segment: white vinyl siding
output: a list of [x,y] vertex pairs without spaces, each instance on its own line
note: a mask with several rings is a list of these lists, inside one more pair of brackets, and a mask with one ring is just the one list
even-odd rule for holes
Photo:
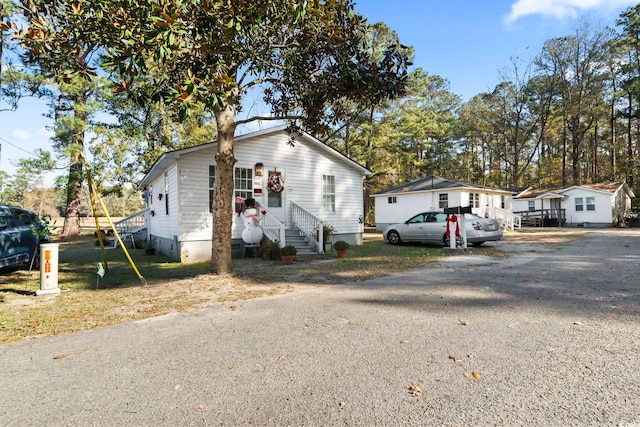
[[561,192],[569,198],[563,202],[563,206],[566,210],[567,225],[579,225],[584,223],[605,225],[613,223],[613,212],[612,205],[614,197],[614,193],[603,192],[577,187]]
[[161,237],[172,239],[178,228],[178,185],[177,178],[178,168],[177,163],[174,163],[149,186],[151,192],[156,192],[150,196],[149,208],[154,214],[150,230],[151,234]]
[[[287,143],[289,136],[284,131],[245,139],[237,140],[234,149],[234,155],[239,160],[235,167],[251,170],[256,163],[263,163],[265,171],[277,169],[283,174],[285,188],[282,194],[283,206],[287,208],[286,217],[287,227],[290,222],[290,202],[295,202],[307,210],[320,216],[322,220],[331,224],[340,233],[354,233],[363,231],[357,219],[362,215],[363,208],[362,185],[362,171],[349,164],[335,154],[327,151],[310,142],[304,137],[296,138],[293,146]],[[180,216],[181,220],[180,239],[186,241],[211,241],[212,216],[209,209],[209,169],[216,152],[215,144],[207,148],[184,154],[180,158],[180,181],[183,182],[180,203]],[[321,184],[323,175],[327,175],[328,170],[335,179],[335,211],[331,213],[322,213],[323,201]],[[264,207],[268,205],[267,177],[265,173],[262,177],[253,177],[253,188],[262,188],[262,194],[254,194],[253,198]],[[241,217],[236,216],[232,228],[232,238],[240,238],[244,227]]]

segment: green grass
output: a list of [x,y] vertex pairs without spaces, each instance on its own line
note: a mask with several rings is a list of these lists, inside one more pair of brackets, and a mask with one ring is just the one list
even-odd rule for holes
[[[143,283],[129,262],[123,250],[119,248],[106,250],[106,272],[104,278],[100,279],[98,284],[97,266],[99,262],[104,264],[103,256],[99,246],[95,245],[95,239],[84,238],[65,242],[59,242],[59,288],[73,290],[90,289],[106,289],[139,285]],[[162,255],[158,254],[150,256],[145,254],[144,249],[127,249],[139,273],[150,284],[175,279],[179,279],[206,273],[210,267],[208,262],[189,264],[177,263]],[[20,279],[25,290],[39,290],[39,272],[28,273],[23,271]],[[0,280],[0,287],[8,282]]]

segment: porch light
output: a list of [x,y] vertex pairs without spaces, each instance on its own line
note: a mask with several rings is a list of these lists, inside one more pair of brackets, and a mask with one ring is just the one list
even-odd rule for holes
[[263,163],[259,163],[261,162],[255,164],[255,175],[256,177],[260,177],[263,175],[264,169]]

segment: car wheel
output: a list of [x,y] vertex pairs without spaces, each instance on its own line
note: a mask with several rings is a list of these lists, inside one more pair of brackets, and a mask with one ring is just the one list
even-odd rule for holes
[[[464,242],[462,238],[462,236],[458,235],[456,237],[456,246],[458,247],[462,247]],[[443,243],[445,247],[450,247],[450,236],[445,235],[443,239]]]
[[394,230],[388,232],[387,237],[388,242],[393,245],[397,245],[401,243],[401,239],[398,232]]

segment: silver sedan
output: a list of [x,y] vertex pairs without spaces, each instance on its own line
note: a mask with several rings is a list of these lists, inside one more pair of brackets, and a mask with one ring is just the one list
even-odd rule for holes
[[[444,245],[449,246],[449,238],[446,234],[448,214],[441,212],[424,212],[414,216],[403,223],[389,225],[383,232],[383,237],[391,244],[396,245],[405,242],[418,242]],[[496,241],[501,240],[503,232],[499,224],[495,219],[483,218],[473,214],[465,214],[465,226],[467,242],[476,245],[480,245],[487,241]]]

